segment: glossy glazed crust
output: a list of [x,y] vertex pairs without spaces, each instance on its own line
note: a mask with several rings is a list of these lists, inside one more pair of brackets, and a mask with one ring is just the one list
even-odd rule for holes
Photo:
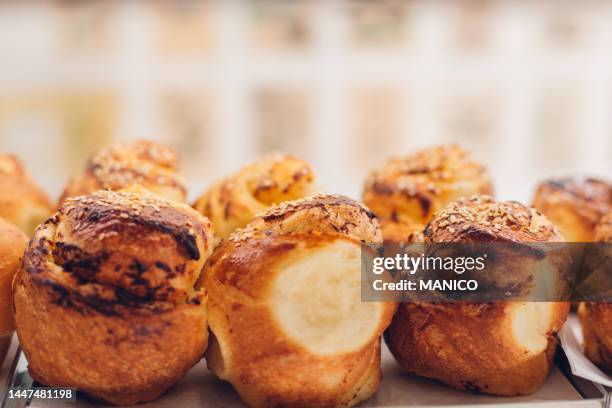
[[[606,372],[612,375],[612,303],[594,302],[587,302],[580,305],[578,311],[579,317],[582,325],[584,341],[584,350],[588,358]],[[602,219],[596,230],[596,235],[595,240],[598,242],[612,242],[612,213],[610,213]]]
[[306,197],[319,193],[315,183],[315,176],[309,164],[293,156],[272,153],[245,167],[238,172],[218,182],[200,196],[194,204],[194,208],[207,217],[213,222],[217,238],[222,239],[227,237],[236,229],[244,226],[258,214],[265,211],[274,204]]
[[595,233],[595,229],[599,221],[612,207],[612,185],[606,181],[589,178],[582,179],[576,178],[565,178],[567,179],[549,180],[539,185],[534,198],[533,206],[545,215],[554,224],[558,227],[568,242],[593,242]]
[[14,224],[27,234],[31,235],[37,225],[46,219],[52,213],[52,205],[47,195],[34,181],[26,171],[23,165],[16,157],[9,155],[0,155],[0,217]]
[[371,172],[366,181],[363,196],[364,203],[380,218],[385,239],[392,241],[410,234],[421,225],[426,225],[435,213],[457,198],[479,194],[493,194],[492,180],[486,168],[472,159],[467,151],[456,145],[434,147],[419,151],[406,157],[391,159],[381,167]]
[[68,199],[55,215],[38,228],[25,253],[22,265],[14,282],[15,316],[18,336],[29,363],[30,374],[38,381],[49,386],[72,386],[95,397],[115,404],[126,405],[154,399],[179,379],[201,359],[207,345],[206,295],[204,290],[195,288],[201,269],[212,248],[213,231],[210,222],[185,204],[165,200],[153,195],[120,192],[100,191],[90,195]]
[[95,153],[88,161],[84,173],[70,181],[59,201],[60,205],[69,197],[84,195],[100,190],[111,190],[116,191],[135,185],[140,185],[149,191],[169,200],[184,202],[187,197],[187,191],[183,177],[179,173],[179,159],[177,153],[172,149],[166,146],[145,140],[139,140],[129,144],[122,144],[102,149]]
[[[545,380],[552,365],[552,358],[556,344],[554,335],[566,320],[569,308],[568,303],[550,303],[550,318],[542,336],[544,347],[535,351],[526,349],[517,339],[512,321],[520,302],[472,303],[468,302],[430,303],[402,303],[384,337],[393,355],[404,369],[415,374],[439,380],[453,387],[469,391],[508,396],[529,394],[535,391]],[[475,196],[457,200],[435,215],[424,232],[425,240],[432,242],[556,242],[563,239],[555,227],[539,213],[516,202],[499,202],[489,197]],[[542,318],[536,314],[535,319]]]
[[318,196],[311,198],[284,203],[260,216],[219,244],[205,267],[206,285],[209,291],[209,322],[212,335],[207,357],[208,365],[219,377],[232,383],[246,403],[252,407],[323,407],[352,406],[370,397],[376,390],[380,381],[380,335],[389,323],[395,308],[395,304],[380,304],[380,316],[368,324],[374,335],[355,348],[340,353],[322,354],[312,351],[291,339],[274,316],[270,299],[270,288],[277,274],[289,260],[299,257],[303,250],[316,251],[334,242],[342,242],[359,247],[361,240],[379,242],[381,238],[380,229],[372,213],[357,202],[341,196]]
[[0,218],[0,364],[2,363],[9,343],[10,337],[14,329],[14,325],[12,308],[11,283],[14,275],[17,270],[27,242],[27,237],[20,229]]

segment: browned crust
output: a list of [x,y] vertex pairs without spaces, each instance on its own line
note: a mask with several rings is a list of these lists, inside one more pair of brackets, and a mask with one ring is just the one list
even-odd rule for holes
[[[317,248],[341,239],[358,245],[360,241],[372,241],[380,238],[379,227],[369,210],[351,199],[339,196],[318,196],[282,204],[263,214],[219,244],[205,267],[206,286],[209,291],[209,322],[214,344],[207,353],[208,364],[220,377],[231,382],[248,405],[256,407],[276,407],[285,406],[308,407],[352,406],[374,394],[380,380],[380,339],[378,335],[360,349],[337,355],[316,355],[289,339],[264,305],[276,270],[283,261],[306,248]],[[379,334],[388,325],[395,309],[395,304],[388,304],[383,317],[375,323]],[[342,388],[330,387],[326,378],[343,378]],[[224,357],[221,361],[219,343],[223,343]]]
[[587,357],[595,364],[608,374],[612,374],[612,304],[606,303],[586,302],[579,305],[578,313],[582,326],[584,341],[584,350]]
[[405,370],[423,376],[440,380],[454,388],[475,392],[506,396],[525,395],[533,393],[547,379],[556,345],[554,335],[561,327],[570,309],[567,303],[555,303],[554,320],[549,333],[549,345],[545,352],[527,356],[515,343],[511,328],[504,324],[510,304],[502,302],[492,303],[416,303],[402,303],[385,335],[385,339],[394,357]]
[[194,208],[204,215],[211,219],[215,227],[216,235],[220,238],[226,238],[236,229],[245,226],[256,215],[267,210],[272,205],[309,196],[317,192],[313,170],[309,164],[293,156],[276,153],[272,153],[246,166],[236,173],[219,181],[200,196],[194,204]]
[[563,238],[555,227],[543,216],[535,210],[515,201],[497,201],[488,196],[473,196],[460,199],[452,203],[437,214],[427,226],[424,232],[426,240],[434,242],[564,242]]
[[595,242],[612,242],[612,211],[605,216],[601,219],[596,229],[595,236]]
[[0,155],[0,217],[16,225],[27,234],[31,235],[35,227],[52,213],[52,205],[47,195],[35,182],[27,172],[23,165],[15,156],[9,155]]
[[491,178],[485,166],[473,160],[468,152],[455,144],[424,149],[406,157],[390,159],[379,168],[371,172],[366,180],[363,196],[363,201],[381,220],[384,229],[386,224],[399,224],[401,227],[390,227],[392,234],[401,229],[400,238],[408,231],[404,226],[413,224],[424,225],[431,219],[432,215],[457,198],[477,194],[493,194],[493,187]]
[[166,146],[146,140],[138,140],[130,144],[122,144],[102,149],[95,153],[88,161],[84,173],[71,181],[64,191],[59,201],[60,205],[69,197],[85,195],[101,189],[118,190],[135,185],[140,185],[152,192],[168,199],[179,201],[186,201],[187,191],[183,177],[179,173],[179,159],[176,151]]
[[27,237],[20,229],[0,218],[0,338],[10,335],[14,329],[14,323],[12,313],[12,306],[11,285],[14,275],[17,270],[27,242]]
[[549,218],[554,224],[558,226],[567,241],[576,242],[590,242],[594,240],[595,228],[601,217],[608,213],[612,205],[612,185],[607,181],[591,178],[580,178],[572,177],[545,181],[539,185],[534,198],[533,206]]
[[[414,302],[401,304],[390,326],[385,333],[385,338],[393,355],[404,369],[415,374],[439,380],[455,388],[476,392],[508,396],[529,394],[535,391],[545,380],[551,367],[555,344],[554,334],[559,330],[567,316],[569,305],[565,303],[555,303],[548,335],[548,347],[543,353],[528,355],[516,342],[508,317],[513,304],[506,302],[482,303],[458,302],[451,303],[443,302],[436,303]],[[519,203],[511,201],[497,201],[487,196],[474,196],[457,200],[436,214],[424,231],[425,242],[554,242],[563,240],[556,228],[543,216],[536,211]],[[531,261],[526,259],[513,265],[507,279],[512,282],[528,281]],[[495,284],[502,284],[502,278],[498,275]]]
[[[582,326],[584,341],[584,348],[586,356],[608,374],[612,375],[612,303],[602,302],[588,302],[583,303],[579,306],[578,313]],[[612,213],[608,213],[600,222],[597,228],[595,240],[598,242],[612,242]]]
[[57,213],[38,229],[25,253],[23,262],[14,283],[15,318],[21,345],[29,361],[30,374],[41,383],[52,386],[71,386],[115,404],[127,405],[156,398],[198,362],[206,347],[206,292],[196,286],[204,262],[212,250],[213,231],[209,222],[185,204],[170,202],[153,195],[122,192],[100,191],[89,195],[67,200]]

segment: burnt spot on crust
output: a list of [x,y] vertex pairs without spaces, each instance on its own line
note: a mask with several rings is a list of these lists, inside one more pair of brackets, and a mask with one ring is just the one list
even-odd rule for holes
[[102,191],[90,195],[68,200],[65,206],[60,209],[60,215],[64,215],[73,220],[75,224],[75,231],[96,228],[98,233],[120,233],[131,225],[165,233],[171,236],[186,255],[193,260],[198,260],[201,255],[198,248],[196,237],[196,232],[206,244],[206,236],[203,225],[195,221],[193,217],[181,211],[177,211],[169,202],[152,197],[143,198],[142,196],[135,194]]
[[108,259],[108,252],[103,252],[96,254],[90,254],[75,245],[62,242],[56,242],[53,249],[53,256],[55,264],[59,265],[65,271],[73,274],[82,282],[87,282],[95,279],[95,275],[99,270],[102,263]]
[[483,390],[483,388],[479,386],[475,383],[471,381],[463,380],[461,380],[461,384],[464,390],[474,393],[481,393]]
[[55,280],[38,275],[32,275],[32,282],[38,286],[49,288],[52,304],[70,309],[82,315],[87,316],[94,310],[98,313],[110,317],[121,317],[127,312],[139,314],[160,314],[169,311],[175,305],[162,301],[155,301],[137,296],[120,287],[114,288],[96,284],[87,284],[75,288],[60,283]]
[[423,194],[418,194],[418,199],[420,206],[421,207],[423,216],[427,216],[430,213],[432,205],[432,200],[429,195]]
[[[117,316],[126,313],[162,313],[189,299],[190,294],[174,287],[170,282],[179,272],[183,275],[190,260],[199,260],[201,256],[197,236],[206,243],[208,226],[193,209],[174,206],[169,202],[156,197],[130,193],[117,193],[105,191],[67,200],[54,218],[57,224],[61,223],[61,229],[50,223],[40,228],[28,247],[22,261],[23,275],[18,274],[19,284],[34,285],[48,288],[52,303],[86,315],[95,311],[108,316]],[[135,255],[128,259],[119,249],[113,253],[113,245],[85,245],[91,239],[103,240],[105,236],[127,235],[138,240],[138,234],[148,234],[156,231],[169,235],[177,244],[178,257],[166,263],[163,258],[142,259]],[[71,236],[74,241],[59,240],[62,236]],[[54,239],[47,238],[54,235]]]
[[173,275],[174,274],[171,268],[165,263],[160,261],[156,261],[155,264],[156,267],[164,271],[169,275]]

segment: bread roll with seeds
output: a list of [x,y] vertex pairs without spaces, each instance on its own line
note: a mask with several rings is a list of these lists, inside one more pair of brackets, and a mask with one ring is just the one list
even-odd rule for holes
[[21,346],[28,360],[30,376],[41,383],[50,386],[68,386],[114,404],[127,405],[155,399],[179,379],[202,358],[207,345],[206,294],[197,283],[205,261],[212,251],[213,230],[210,222],[186,204],[166,200],[154,195],[104,191],[66,200],[55,214],[38,228],[25,253],[23,262],[14,282],[15,321]]
[[412,241],[415,233],[419,234],[435,213],[457,198],[479,194],[493,194],[492,180],[485,166],[473,160],[468,151],[456,145],[448,145],[429,148],[401,158],[391,159],[370,173],[366,181],[362,200],[380,219],[385,241],[395,242]]
[[[612,303],[604,302],[586,302],[579,305],[578,313],[582,326],[584,341],[584,350],[586,355],[590,360],[607,373],[612,375]],[[595,239],[596,242],[612,242],[612,213],[608,213],[601,221],[596,230]]]
[[[566,319],[569,307],[567,303],[527,302],[499,302],[486,303],[464,302],[450,302],[428,303],[424,302],[402,303],[384,337],[390,350],[400,365],[408,372],[442,381],[452,387],[469,391],[506,396],[522,395],[534,392],[545,380],[551,367],[556,344],[554,336]],[[546,218],[535,211],[515,202],[500,202],[484,196],[458,199],[434,217],[424,232],[426,242],[556,242],[563,239],[558,231]]]
[[0,218],[0,367],[10,343],[14,328],[12,305],[11,285],[14,275],[18,268],[20,259],[23,254],[27,241],[27,237],[21,230],[12,224]]
[[0,155],[0,216],[18,227],[28,235],[32,234],[36,226],[46,219],[52,212],[52,205],[46,193],[38,186],[27,172],[22,164],[15,156],[9,155]]
[[209,296],[209,325],[211,333],[211,343],[206,355],[209,367],[222,379],[231,382],[244,401],[251,407],[328,407],[353,406],[374,394],[380,382],[380,336],[390,321],[395,308],[393,303],[361,302],[360,285],[360,241],[381,242],[380,226],[371,212],[353,200],[339,196],[318,196],[311,198],[287,202],[269,210],[219,244],[206,265],[204,274]]
[[276,153],[272,153],[251,164],[247,165],[238,172],[218,182],[200,196],[194,204],[194,208],[211,220],[214,226],[217,240],[228,237],[237,228],[243,227],[258,214],[265,211],[273,205],[313,195],[319,192],[315,184],[315,178],[311,165],[295,157]]
[[179,157],[175,150],[160,144],[144,140],[138,140],[132,143],[121,144],[102,149],[97,152],[88,160],[84,173],[71,181],[64,191],[60,199],[60,205],[69,197],[83,196],[99,190],[111,190],[115,191],[136,185],[140,185],[149,191],[166,199],[182,202],[186,201],[187,191],[183,177],[179,173]]
[[595,233],[595,229],[599,221],[612,207],[612,185],[605,181],[592,178],[565,178],[563,179],[549,180],[540,184],[536,192],[533,202],[533,206],[545,215],[557,227],[568,242],[593,242]]

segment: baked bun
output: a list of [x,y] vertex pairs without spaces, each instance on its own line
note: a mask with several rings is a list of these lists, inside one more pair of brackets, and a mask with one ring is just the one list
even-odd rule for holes
[[380,381],[380,336],[389,323],[396,306],[392,303],[361,302],[360,284],[361,241],[381,242],[380,228],[373,214],[363,206],[348,198],[330,195],[286,202],[257,217],[243,229],[239,229],[218,245],[206,265],[204,274],[209,295],[209,326],[211,333],[211,343],[206,355],[209,367],[222,379],[231,382],[244,401],[251,407],[326,407],[353,406],[374,394]]
[[0,216],[18,227],[28,235],[32,234],[36,226],[46,219],[52,213],[52,205],[47,195],[34,181],[27,172],[21,162],[15,157],[11,155],[0,155]]
[[533,206],[545,215],[559,229],[567,242],[593,242],[595,233],[595,229],[599,221],[612,207],[612,185],[608,182],[591,178],[580,179],[576,178],[564,178],[566,179],[551,180],[541,183],[537,189],[533,202]]
[[[499,302],[486,303],[464,302],[445,302],[433,303],[417,302],[401,304],[385,336],[389,348],[401,366],[411,373],[439,380],[455,388],[503,396],[530,394],[542,384],[549,373],[556,344],[554,336],[566,319],[569,307],[567,303],[527,302]],[[424,232],[426,242],[557,242],[563,238],[546,218],[535,211],[515,202],[499,202],[485,196],[458,199],[434,217]]]
[[594,240],[596,242],[612,242],[612,212],[607,213],[600,221],[595,231],[595,235]]
[[12,224],[0,218],[0,366],[1,366],[10,342],[11,337],[14,330],[14,326],[12,306],[11,285],[14,275],[19,265],[19,261],[24,251],[27,242],[27,238],[21,230]]
[[88,161],[84,173],[71,181],[64,191],[60,199],[60,205],[66,198],[86,195],[99,190],[111,190],[116,191],[135,185],[140,185],[149,191],[157,195],[170,200],[182,202],[186,201],[187,193],[184,180],[179,173],[179,157],[175,150],[160,144],[144,140],[138,140],[129,144],[121,144],[99,150]]
[[166,200],[154,195],[104,191],[68,199],[55,214],[37,229],[25,253],[23,262],[14,283],[15,320],[21,345],[29,363],[29,372],[34,379],[47,386],[68,386],[114,404],[127,405],[155,399],[179,379],[202,358],[207,345],[206,294],[196,285],[205,261],[211,252],[213,232],[210,222],[185,204]]
[[220,240],[227,237],[236,229],[244,226],[258,214],[269,209],[272,205],[313,195],[319,192],[315,185],[315,176],[309,164],[293,156],[274,153],[263,157],[259,160],[246,166],[238,172],[218,182],[200,196],[194,204],[194,208],[211,220],[215,229],[216,238]]
[[362,200],[380,219],[385,241],[398,242],[411,240],[410,236],[421,231],[435,213],[457,198],[479,194],[493,194],[492,180],[485,166],[474,161],[466,150],[456,145],[431,147],[405,157],[391,159],[381,167],[371,172],[366,181]]
[[[587,357],[594,363],[607,373],[612,375],[612,303],[600,302],[587,302],[581,304],[578,310],[578,313],[582,326],[584,342],[584,350]],[[595,241],[600,242],[612,242],[612,213],[610,213],[602,219],[596,231],[595,237]]]

